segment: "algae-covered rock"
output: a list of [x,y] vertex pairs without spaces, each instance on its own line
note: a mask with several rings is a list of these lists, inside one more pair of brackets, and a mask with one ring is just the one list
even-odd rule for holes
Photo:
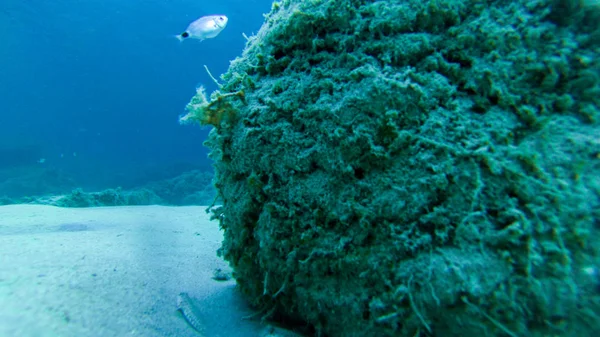
[[29,203],[53,205],[63,207],[91,207],[114,206],[153,205],[211,205],[218,201],[212,182],[213,175],[207,171],[192,170],[171,178],[151,182],[142,186],[128,189],[116,188],[111,188],[96,192],[85,192],[80,188],[73,189],[69,194],[14,199],[6,198],[0,198],[0,204],[23,203]]
[[49,204],[61,207],[71,207],[75,208],[82,207],[124,206],[133,205],[148,205],[161,203],[162,199],[151,190],[146,189],[128,190],[122,190],[121,188],[111,189],[106,189],[99,192],[85,192],[79,188],[74,190],[69,194],[51,198],[42,198],[37,200],[37,203]]
[[249,38],[244,54],[232,62],[219,91],[207,98],[201,90],[189,105],[187,120],[215,126],[206,142],[216,167],[216,184],[224,205],[213,210],[226,234],[220,253],[232,264],[239,287],[249,300],[274,318],[307,324],[322,336],[590,336],[600,331],[600,119],[600,31],[598,7],[587,2],[539,0],[489,1],[412,0],[398,1],[334,0],[289,0],[275,3],[258,35]]

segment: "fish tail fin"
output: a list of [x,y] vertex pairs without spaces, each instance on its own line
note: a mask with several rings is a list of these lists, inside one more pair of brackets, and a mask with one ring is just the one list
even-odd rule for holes
[[187,31],[184,32],[180,34],[181,35],[176,36],[179,41],[183,41],[185,39],[190,37],[190,33]]

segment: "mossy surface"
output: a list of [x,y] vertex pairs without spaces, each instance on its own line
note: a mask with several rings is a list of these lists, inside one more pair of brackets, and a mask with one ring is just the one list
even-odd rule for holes
[[[233,61],[214,100],[225,96],[227,112],[236,118],[207,118],[216,122],[207,142],[216,166],[216,185],[224,205],[213,210],[226,234],[220,253],[232,264],[239,287],[251,302],[273,317],[306,323],[322,336],[590,336],[600,331],[600,219],[600,31],[598,7],[575,1],[527,0],[506,1],[442,0],[368,1],[353,0],[303,1],[289,0],[275,3],[258,35],[250,38],[242,56]],[[243,92],[244,100],[226,95]]]

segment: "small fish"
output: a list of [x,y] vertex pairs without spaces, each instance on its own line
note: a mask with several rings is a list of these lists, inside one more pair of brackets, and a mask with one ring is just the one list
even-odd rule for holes
[[194,328],[196,331],[204,335],[205,328],[203,323],[202,323],[200,314],[198,313],[195,305],[191,297],[187,293],[183,292],[178,295],[177,300],[177,308],[181,313],[190,326]]
[[182,41],[189,38],[198,39],[201,41],[208,38],[214,38],[224,29],[228,22],[228,18],[223,15],[213,15],[202,17],[193,22],[187,27],[186,31],[176,36],[180,41]]

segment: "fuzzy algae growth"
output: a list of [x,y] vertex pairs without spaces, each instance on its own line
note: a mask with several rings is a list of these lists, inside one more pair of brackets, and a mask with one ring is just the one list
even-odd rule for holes
[[600,330],[600,63],[599,8],[578,1],[552,0],[479,1],[423,0],[385,1],[348,0],[312,1],[289,0],[275,3],[258,35],[250,37],[242,56],[233,61],[219,90],[208,101],[202,91],[191,102],[190,119],[215,126],[206,142],[215,163],[216,185],[224,204],[212,210],[226,235],[220,253],[233,265],[239,289],[270,318],[300,323],[321,336],[588,336]]
[[219,128],[222,122],[233,122],[237,114],[229,101],[230,98],[235,97],[245,102],[244,93],[242,90],[236,92],[224,94],[217,92],[212,96],[210,101],[207,99],[204,87],[200,86],[197,90],[196,94],[186,107],[187,114],[180,118],[180,122],[183,124],[191,123],[195,122],[201,125],[211,125]]

